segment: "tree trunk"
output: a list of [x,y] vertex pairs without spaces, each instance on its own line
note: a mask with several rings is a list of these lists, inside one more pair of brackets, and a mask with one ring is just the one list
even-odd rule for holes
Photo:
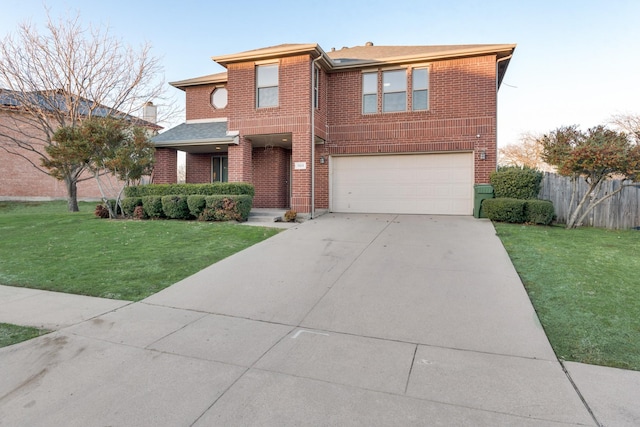
[[67,192],[68,208],[70,212],[78,212],[79,210],[77,198],[77,180],[67,176],[64,180],[67,188]]

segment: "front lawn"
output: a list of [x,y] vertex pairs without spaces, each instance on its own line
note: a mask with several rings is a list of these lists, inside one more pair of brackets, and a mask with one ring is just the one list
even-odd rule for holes
[[528,226],[500,223],[494,223],[495,228],[523,282],[558,358],[564,360],[636,370],[640,370],[640,232],[633,230],[616,231],[591,228],[581,228],[569,230],[559,227]]
[[244,226],[239,224],[168,220],[147,221],[99,219],[92,214],[97,203],[80,203],[81,212],[71,213],[66,210],[66,202],[24,203],[0,202],[0,284],[109,298],[135,301],[140,300],[220,260],[276,234],[281,230],[263,227]]
[[36,328],[15,325],[4,323],[0,323],[0,348],[12,345],[24,341],[49,333],[49,331]]

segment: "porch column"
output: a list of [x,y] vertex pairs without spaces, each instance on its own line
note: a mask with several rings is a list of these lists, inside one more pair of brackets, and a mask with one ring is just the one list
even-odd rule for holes
[[170,148],[156,148],[155,153],[155,163],[152,175],[152,182],[158,184],[177,183],[177,150]]
[[252,183],[252,146],[251,142],[240,136],[238,145],[228,145],[228,178],[229,182],[247,182]]
[[297,212],[303,214],[311,214],[311,208],[311,132],[292,133],[292,174],[291,197],[291,208]]

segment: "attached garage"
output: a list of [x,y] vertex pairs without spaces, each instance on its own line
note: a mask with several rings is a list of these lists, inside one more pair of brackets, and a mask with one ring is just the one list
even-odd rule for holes
[[474,178],[472,153],[444,153],[442,154],[412,154],[349,156],[332,156],[330,162],[330,210],[335,212],[464,215],[471,215],[473,211],[473,188]]

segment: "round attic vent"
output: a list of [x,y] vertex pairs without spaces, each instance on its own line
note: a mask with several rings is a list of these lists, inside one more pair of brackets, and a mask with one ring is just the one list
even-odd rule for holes
[[373,42],[369,41],[365,43],[366,44],[364,45],[369,47],[374,45]]

